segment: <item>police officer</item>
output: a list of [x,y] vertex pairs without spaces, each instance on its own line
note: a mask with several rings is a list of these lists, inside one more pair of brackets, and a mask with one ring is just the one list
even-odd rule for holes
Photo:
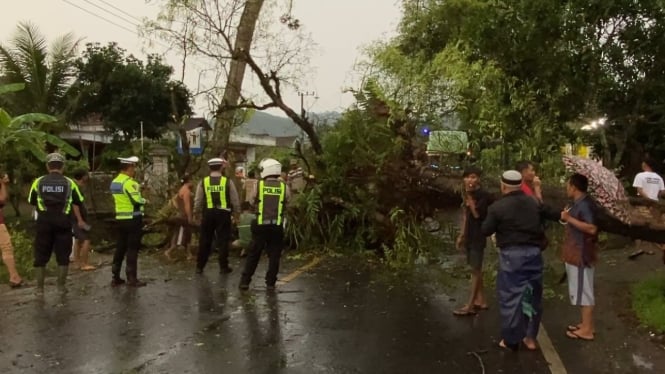
[[239,287],[242,290],[247,290],[260,258],[262,251],[266,251],[269,258],[268,270],[265,279],[267,290],[274,290],[277,279],[283,243],[284,230],[283,229],[285,205],[290,197],[290,190],[285,183],[279,180],[281,173],[282,165],[274,159],[263,159],[259,166],[261,179],[254,194],[256,204],[257,218],[253,225],[253,244],[250,248],[246,260]]
[[66,293],[66,281],[69,263],[69,258],[72,248],[72,222],[69,217],[70,211],[74,213],[78,225],[85,226],[79,208],[84,200],[75,182],[63,175],[65,157],[58,153],[51,153],[46,156],[46,163],[48,174],[36,179],[31,186],[28,198],[29,203],[37,208],[36,235],[34,245],[34,265],[37,284],[37,292],[42,294],[44,289],[45,267],[54,251],[58,267],[57,287],[60,293]]
[[126,255],[126,267],[127,287],[141,287],[147,284],[137,278],[137,270],[138,254],[141,243],[144,205],[148,202],[141,195],[139,183],[134,179],[139,158],[133,156],[126,158],[119,158],[121,165],[120,173],[111,183],[110,190],[114,199],[116,218],[118,233],[116,251],[113,258],[111,286],[115,287],[126,283],[120,276],[123,261]]
[[194,209],[195,215],[202,214],[196,272],[202,274],[211,252],[214,242],[219,250],[219,265],[221,274],[229,274],[232,270],[229,266],[228,258],[232,229],[232,219],[237,222],[237,216],[240,212],[240,206],[238,194],[235,185],[221,173],[226,163],[223,158],[213,158],[208,161],[210,174],[198,185],[195,196]]

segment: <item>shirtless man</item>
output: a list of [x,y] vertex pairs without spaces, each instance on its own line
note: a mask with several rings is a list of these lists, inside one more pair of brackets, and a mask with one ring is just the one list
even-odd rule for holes
[[[192,208],[193,204],[193,193],[192,188],[193,186],[190,175],[185,175],[181,180],[181,186],[177,194],[173,197],[173,202],[177,209],[178,213],[177,217],[182,222],[176,230],[172,238],[170,249],[165,252],[170,259],[172,250],[178,247],[182,247],[186,250],[188,250],[192,234],[190,225],[193,223],[193,212]],[[192,253],[188,251],[187,253],[188,259],[192,259],[193,257]]]

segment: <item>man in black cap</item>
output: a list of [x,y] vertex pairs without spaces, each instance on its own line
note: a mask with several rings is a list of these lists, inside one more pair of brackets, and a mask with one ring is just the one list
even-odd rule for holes
[[481,229],[482,223],[486,216],[488,208],[493,201],[493,195],[481,188],[481,170],[475,167],[470,167],[465,170],[463,175],[465,192],[463,207],[462,228],[456,244],[459,251],[464,250],[467,257],[467,262],[471,269],[471,291],[469,301],[466,305],[454,311],[456,316],[473,316],[480,310],[484,310],[488,308],[484,297],[482,269],[486,238]]
[[232,226],[232,219],[237,220],[237,216],[240,212],[240,206],[238,194],[234,184],[222,174],[225,160],[221,158],[213,158],[208,161],[210,173],[198,186],[195,194],[194,207],[194,215],[202,214],[196,272],[198,274],[202,274],[213,246],[214,242],[219,250],[219,259],[220,273],[227,274],[231,272],[228,260]]
[[45,267],[54,251],[58,267],[58,274],[57,283],[58,291],[63,295],[66,291],[66,282],[72,245],[72,223],[69,217],[70,211],[73,211],[76,222],[81,228],[85,227],[85,223],[81,215],[79,208],[83,201],[83,197],[80,193],[75,182],[63,175],[65,157],[58,153],[47,154],[46,162],[48,174],[36,179],[31,186],[28,198],[29,203],[37,208],[36,233],[34,247],[34,261],[35,275],[37,282],[37,292],[41,294],[44,290]]
[[[497,277],[497,288],[501,319],[501,336],[500,347],[516,350],[526,337],[529,323],[536,328],[535,337],[542,317],[543,263],[541,252],[541,245],[544,235],[542,220],[544,217],[554,220],[560,219],[560,212],[548,212],[534,199],[521,191],[522,177],[518,171],[510,170],[503,173],[501,180],[501,191],[504,197],[489,207],[487,217],[482,225],[483,233],[488,236],[496,233],[496,239],[499,250],[499,271]],[[537,349],[533,345],[528,349]]]

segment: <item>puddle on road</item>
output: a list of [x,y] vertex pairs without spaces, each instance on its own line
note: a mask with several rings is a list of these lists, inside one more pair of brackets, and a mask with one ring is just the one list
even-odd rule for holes
[[649,362],[642,357],[636,354],[632,354],[633,361],[635,365],[639,368],[650,370],[653,370],[654,363]]

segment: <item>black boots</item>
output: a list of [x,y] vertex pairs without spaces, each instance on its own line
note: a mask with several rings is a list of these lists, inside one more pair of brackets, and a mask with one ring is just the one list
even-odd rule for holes
[[147,283],[142,281],[137,278],[137,273],[133,271],[131,272],[127,272],[127,287],[134,287],[138,288],[139,287],[143,287],[147,285]]
[[[67,292],[66,284],[69,266],[58,266],[57,279],[56,283],[58,292],[62,294],[68,293]],[[36,282],[36,293],[39,295],[43,295],[44,291],[44,285],[45,281],[46,271],[45,267],[35,267],[34,271]]]
[[126,282],[120,276],[121,266],[117,266],[118,265],[112,265],[112,279],[111,286],[114,287],[120,286],[125,284]]
[[125,284],[126,283],[125,280],[119,277],[114,275],[112,279],[111,286],[113,287],[117,287]]
[[57,288],[59,293],[62,294],[68,293],[67,292],[66,284],[68,272],[69,266],[59,266],[58,268],[57,281]]
[[45,271],[45,267],[35,267],[34,270],[35,277],[37,284],[36,294],[42,294],[44,293]]

